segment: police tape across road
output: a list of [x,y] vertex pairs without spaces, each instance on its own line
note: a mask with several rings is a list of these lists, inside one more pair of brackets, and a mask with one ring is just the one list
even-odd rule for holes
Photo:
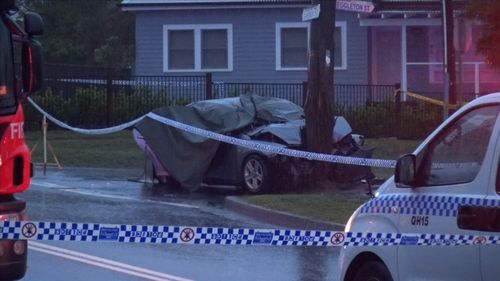
[[475,245],[500,245],[500,236],[433,234],[370,233],[343,232],[315,230],[263,229],[236,228],[173,226],[137,225],[85,223],[51,222],[6,221],[0,223],[0,239],[55,241],[113,242],[130,243],[173,244],[218,245],[258,245],[281,246],[401,246],[452,246]]
[[255,150],[311,160],[314,160],[342,164],[386,168],[394,168],[397,161],[382,159],[360,158],[317,153],[290,149],[282,147],[278,145],[240,139],[202,129],[185,124],[163,117],[151,112],[145,115],[127,123],[121,125],[108,128],[98,129],[88,129],[74,128],[55,118],[46,112],[35,103],[32,99],[28,98],[29,102],[42,114],[58,126],[78,133],[96,135],[108,134],[117,132],[133,126],[143,118],[147,117],[162,123],[193,134],[223,142]]

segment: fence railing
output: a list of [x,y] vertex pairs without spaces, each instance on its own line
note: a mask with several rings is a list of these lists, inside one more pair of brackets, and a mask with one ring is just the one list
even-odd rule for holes
[[[156,108],[171,105],[183,105],[199,100],[237,96],[247,93],[283,98],[303,106],[307,90],[307,82],[293,83],[239,83],[213,82],[210,74],[195,76],[140,76],[120,75],[109,72],[105,74],[57,75],[52,73],[46,77],[44,91],[31,97],[50,114],[72,126],[86,128],[101,128],[123,123],[136,118]],[[442,108],[418,101],[404,100],[398,93],[394,85],[334,85],[334,114],[346,117],[355,132],[371,137],[386,137],[423,138],[442,121]],[[26,129],[35,129],[40,126],[41,116],[27,105]]]
[[132,71],[129,69],[114,69],[109,67],[97,66],[80,65],[66,64],[52,64],[48,63],[43,65],[43,69],[46,76],[55,77],[69,77],[71,78],[84,76],[100,76],[100,77],[109,75],[130,76]]

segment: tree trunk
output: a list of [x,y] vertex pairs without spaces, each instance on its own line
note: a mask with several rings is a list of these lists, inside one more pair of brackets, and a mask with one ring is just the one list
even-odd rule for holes
[[[333,84],[334,76],[334,37],[336,0],[315,0],[312,4],[320,4],[320,13],[319,18],[312,21],[311,26],[309,59],[308,82],[307,96],[305,106],[306,124],[305,133],[307,150],[322,153],[331,153],[332,149],[332,133],[334,122],[333,110],[334,98]],[[316,162],[315,161],[311,180],[309,182],[313,184],[326,180],[330,172],[328,163]]]

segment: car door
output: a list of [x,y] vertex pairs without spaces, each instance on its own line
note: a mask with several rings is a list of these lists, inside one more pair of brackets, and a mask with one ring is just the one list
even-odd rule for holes
[[[481,206],[477,206],[473,213],[473,220],[471,220],[468,226],[479,230],[482,237],[495,236],[500,236],[500,143],[499,139],[500,135],[500,121],[497,121],[497,132],[495,140],[495,152],[493,155],[490,180],[488,186],[486,199]],[[497,244],[480,245],[480,256],[483,281],[497,281],[500,277],[500,266],[497,264],[500,259],[500,241],[496,241]],[[486,242],[485,238],[477,241],[479,244]]]
[[[500,109],[499,103],[473,108],[457,117],[439,132],[417,155],[417,187],[411,188],[400,204],[400,217],[399,226],[402,233],[426,234],[426,238],[431,245],[426,246],[406,245],[398,247],[398,268],[400,280],[406,280],[475,281],[481,279],[480,252],[480,246],[474,245],[464,246],[455,246],[459,242],[455,237],[439,236],[441,234],[478,235],[479,231],[475,229],[465,229],[458,227],[458,217],[459,209],[463,206],[470,206],[481,202],[484,198],[490,172],[491,156],[487,154],[488,150],[496,140],[492,140],[493,131]],[[408,241],[415,241],[409,237]]]

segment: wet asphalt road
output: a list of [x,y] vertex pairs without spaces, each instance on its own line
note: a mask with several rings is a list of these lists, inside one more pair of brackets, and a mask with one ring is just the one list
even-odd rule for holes
[[[23,280],[215,280],[333,280],[338,256],[338,248],[302,247],[191,245],[167,245],[37,241],[30,244],[28,273]],[[141,172],[113,170],[75,169],[65,168],[61,170],[54,169],[48,170],[46,175],[37,170],[30,191],[19,196],[28,202],[29,220],[55,222],[61,221],[124,224],[137,224],[235,227],[256,228],[274,228],[274,226],[260,223],[249,218],[229,211],[224,208],[224,196],[235,195],[234,191],[206,189],[190,194],[177,189],[131,181],[140,177]]]

